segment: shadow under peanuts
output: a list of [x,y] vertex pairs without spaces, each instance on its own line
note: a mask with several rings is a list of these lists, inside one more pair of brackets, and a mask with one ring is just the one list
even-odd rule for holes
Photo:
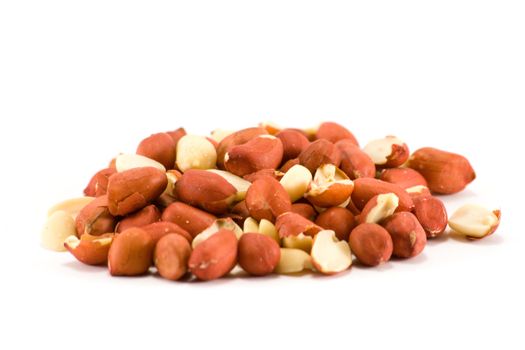
[[497,234],[497,232],[493,234],[480,239],[469,239],[465,236],[458,233],[454,231],[450,231],[447,236],[452,240],[463,243],[472,245],[487,246],[495,246],[503,244],[505,240],[503,236]]
[[76,260],[72,260],[64,263],[61,265],[63,266],[69,269],[70,269],[86,273],[97,274],[106,273],[110,274],[109,273],[106,265],[88,265],[80,262]]

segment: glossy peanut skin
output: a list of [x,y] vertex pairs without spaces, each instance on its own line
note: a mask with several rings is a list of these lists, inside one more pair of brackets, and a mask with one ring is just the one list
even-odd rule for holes
[[281,140],[277,138],[257,137],[241,145],[234,146],[227,154],[224,165],[226,170],[241,177],[264,169],[277,169],[281,163],[283,155],[283,146]]
[[362,264],[369,266],[376,266],[389,260],[393,252],[393,242],[391,237],[387,230],[377,224],[365,223],[359,225],[352,230],[349,239],[350,248],[353,253]]
[[413,169],[409,168],[392,168],[390,169],[384,169],[380,174],[379,179],[383,181],[395,184],[405,189],[417,186],[423,186],[428,187],[427,181],[425,179],[420,173]]
[[177,234],[185,239],[191,244],[193,237],[185,230],[178,225],[172,222],[161,221],[140,227],[148,233],[156,244],[163,236],[170,234]]
[[158,198],[164,191],[168,183],[166,175],[163,171],[150,167],[143,167],[128,170],[112,175],[109,180],[108,187],[108,207],[111,214],[115,216],[122,216],[143,208]]
[[114,276],[132,276],[145,274],[149,269],[152,264],[154,242],[147,232],[140,228],[131,228],[115,236],[108,255],[108,266],[110,274]]
[[358,178],[367,177],[374,178],[376,174],[376,166],[370,157],[357,146],[350,141],[345,139],[338,142],[336,144],[341,153],[340,169],[347,174],[347,175],[352,181]]
[[149,205],[134,213],[130,214],[125,217],[116,225],[115,232],[119,233],[129,228],[134,227],[140,227],[159,221],[161,214],[158,208],[154,205]]
[[242,129],[227,136],[218,144],[217,149],[217,165],[220,169],[224,169],[224,162],[225,154],[231,150],[235,146],[243,144],[260,135],[267,135],[268,133],[266,129],[261,127],[254,127],[252,128]]
[[238,257],[239,265],[248,273],[255,276],[263,276],[272,273],[279,262],[280,258],[280,248],[276,241],[268,236],[257,233],[246,233],[241,236],[238,245]]
[[288,129],[284,129],[275,136],[280,139],[283,145],[283,163],[291,159],[297,158],[303,150],[309,146],[310,142],[306,136],[302,133],[296,130]]
[[280,183],[272,177],[265,176],[258,179],[252,183],[247,192],[245,201],[251,216],[257,220],[265,219],[275,223],[276,217],[291,210],[291,203],[289,195]]
[[414,210],[414,214],[425,231],[428,238],[433,238],[439,236],[445,232],[448,222],[448,217],[446,208],[442,201],[434,196],[427,195],[423,195],[413,198],[415,207]]
[[334,164],[335,166],[339,166],[341,159],[341,152],[334,144],[327,140],[323,139],[318,140],[313,142],[299,155],[299,160],[300,164],[304,166],[310,170],[313,174],[321,165],[326,164]]
[[427,147],[417,150],[409,159],[408,166],[422,174],[428,183],[428,187],[432,192],[442,194],[453,194],[461,191],[471,182],[477,177],[469,161],[461,155]]
[[315,225],[316,224],[324,229],[331,230],[335,231],[337,239],[347,241],[351,231],[356,225],[356,220],[354,216],[348,209],[344,208],[336,207],[332,207],[321,213],[317,217],[315,221]]
[[425,231],[415,216],[409,212],[398,212],[387,219],[381,224],[389,233],[392,239],[394,247],[393,251],[393,255],[400,258],[410,258],[416,256],[422,252],[426,245],[427,240]]
[[165,133],[156,133],[142,140],[139,144],[136,151],[137,154],[145,156],[154,160],[164,165],[165,169],[173,169],[175,162],[175,143],[173,139],[169,134]]
[[217,218],[217,217],[204,211],[181,202],[175,202],[167,207],[162,214],[161,219],[162,221],[173,222],[189,233],[193,237],[194,237],[203,231],[212,224]]
[[191,169],[186,171],[182,176],[175,184],[175,193],[178,199],[187,204],[198,207],[211,213],[218,214],[226,213],[232,205],[234,198],[237,192],[236,188],[220,175],[204,170]]
[[237,255],[238,243],[235,234],[231,231],[222,229],[198,245],[192,252],[188,263],[190,271],[200,280],[210,280],[217,279],[225,275],[231,271],[237,262]]
[[109,177],[115,173],[116,173],[116,169],[112,168],[107,168],[99,171],[93,176],[87,186],[84,190],[84,195],[87,196],[98,197],[107,194],[107,186],[109,181]]
[[187,240],[178,234],[167,234],[160,239],[155,246],[154,255],[154,263],[158,272],[163,278],[175,281],[181,278],[187,272],[189,259],[191,254],[191,247]]
[[315,135],[315,139],[325,139],[333,143],[343,140],[347,140],[358,147],[360,145],[354,135],[346,128],[338,123],[332,122],[323,122],[318,128]]

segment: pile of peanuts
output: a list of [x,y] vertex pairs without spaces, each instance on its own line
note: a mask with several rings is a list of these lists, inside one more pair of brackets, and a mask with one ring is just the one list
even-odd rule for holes
[[362,149],[348,128],[333,122],[325,122],[315,129],[280,128],[269,123],[237,131],[214,130],[209,137],[186,134],[184,129],[154,134],[141,141],[135,154],[120,154],[92,177],[84,191],[85,196],[66,200],[51,207],[42,234],[44,247],[58,251],[68,251],[80,262],[90,265],[106,265],[113,276],[135,276],[152,272],[170,280],[188,279],[213,280],[229,274],[237,265],[250,275],[289,274],[310,270],[325,274],[339,273],[348,269],[355,258],[361,265],[376,266],[395,258],[405,259],[417,256],[425,248],[427,240],[443,235],[448,225],[457,233],[472,239],[480,239],[493,233],[500,223],[500,212],[472,204],[461,207],[449,218],[443,202],[433,194],[446,195],[460,192],[475,179],[475,172],[467,159],[460,155],[432,148],[422,148],[411,154],[405,142],[393,136],[371,141]]

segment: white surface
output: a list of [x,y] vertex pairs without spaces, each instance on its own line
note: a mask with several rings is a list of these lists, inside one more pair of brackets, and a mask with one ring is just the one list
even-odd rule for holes
[[[404,349],[485,348],[523,349],[524,287],[523,168],[523,129],[516,120],[525,116],[524,1],[296,1],[241,1],[145,2],[3,1],[0,5],[0,95],[2,179],[2,253],[3,279],[0,305],[1,349],[42,348],[66,349],[123,348],[298,348]],[[210,283],[172,283],[151,276],[140,278],[110,278],[105,270],[79,265],[70,255],[47,252],[38,246],[38,236],[48,207],[62,199],[80,194],[92,174],[119,152],[133,152],[140,139],[152,133],[184,126],[191,132],[204,134],[215,128],[239,128],[270,119],[286,126],[309,126],[326,119],[341,122],[352,130],[363,145],[372,139],[395,133],[413,149],[429,145],[468,155],[479,177],[465,193],[446,200],[450,210],[465,202],[480,202],[503,209],[503,222],[497,233],[486,240],[468,243],[446,238],[432,241],[422,255],[412,260],[392,262],[378,269],[355,268],[336,277],[308,276],[299,278],[225,279]]]

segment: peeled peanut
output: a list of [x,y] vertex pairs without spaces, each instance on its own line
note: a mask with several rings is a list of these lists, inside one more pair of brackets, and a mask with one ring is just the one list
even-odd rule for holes
[[191,253],[191,248],[187,240],[181,236],[176,234],[169,234],[162,237],[155,246],[154,253],[154,263],[160,275],[164,278],[175,281],[181,278],[186,272],[188,267],[188,263]]
[[342,205],[344,207],[346,206],[345,202],[349,200],[354,187],[353,183],[344,172],[332,164],[324,164],[317,169],[309,190],[305,195],[305,198],[316,207],[325,208]]
[[72,235],[76,235],[75,221],[70,214],[62,210],[55,210],[48,218],[43,228],[41,235],[41,241],[43,246],[49,250],[60,251],[67,251],[63,244],[66,238]]
[[306,269],[313,270],[312,260],[310,255],[304,251],[299,249],[285,248],[280,248],[280,259],[274,271],[275,273],[282,274],[291,274],[300,272]]
[[312,256],[312,262],[315,268],[320,272],[324,274],[335,274],[348,269],[352,263],[352,257],[350,247],[346,241],[340,241],[336,238],[334,230],[322,230],[315,237],[310,255]]
[[243,231],[245,233],[259,233],[267,236],[271,238],[280,244],[280,238],[277,230],[274,224],[266,219],[262,219],[259,223],[252,217],[248,217],[244,222]]
[[214,145],[205,137],[193,135],[186,135],[181,137],[177,145],[176,164],[180,171],[184,172],[190,169],[210,169],[214,168],[217,160],[217,152]]
[[307,236],[302,233],[299,234],[295,236],[291,236],[283,237],[282,240],[282,246],[286,248],[289,248],[300,249],[308,253],[310,253],[313,243],[313,237],[311,236]]
[[307,191],[312,181],[312,175],[310,171],[305,167],[301,165],[295,165],[287,171],[281,179],[280,182],[290,197],[291,202],[294,202],[303,197]]
[[238,257],[239,265],[247,272],[252,275],[259,276],[263,276],[272,273],[279,262],[280,258],[280,249],[278,244],[271,238],[265,235],[257,233],[247,233],[242,235],[238,244]]
[[115,165],[118,173],[123,172],[132,169],[137,168],[148,167],[152,167],[164,172],[166,171],[166,168],[160,163],[154,160],[144,156],[136,154],[121,154],[116,157]]
[[501,213],[499,210],[491,211],[481,206],[472,204],[467,204],[456,211],[450,218],[448,223],[453,230],[460,234],[464,235],[468,238],[473,239],[481,239],[494,233],[499,226]]
[[280,242],[280,238],[277,230],[274,224],[266,219],[262,219],[259,223],[259,228],[258,232],[273,239],[274,240],[279,244]]
[[393,214],[397,208],[399,204],[399,198],[393,193],[386,193],[377,195],[370,199],[363,209],[361,213],[358,218],[358,221],[360,224],[365,223],[379,223]]
[[379,167],[385,167],[392,168],[397,167],[403,164],[408,160],[409,154],[409,150],[406,144],[398,138],[394,136],[388,136],[384,138],[375,140],[373,140],[364,147],[363,151],[368,154],[375,164]]
[[50,216],[54,213],[59,210],[64,211],[70,215],[75,219],[78,214],[81,210],[95,199],[94,197],[80,197],[76,198],[73,198],[65,200],[54,205],[49,209],[47,215]]
[[225,138],[235,132],[233,130],[217,129],[216,129],[211,132],[211,136],[210,137],[214,140],[219,143]]

